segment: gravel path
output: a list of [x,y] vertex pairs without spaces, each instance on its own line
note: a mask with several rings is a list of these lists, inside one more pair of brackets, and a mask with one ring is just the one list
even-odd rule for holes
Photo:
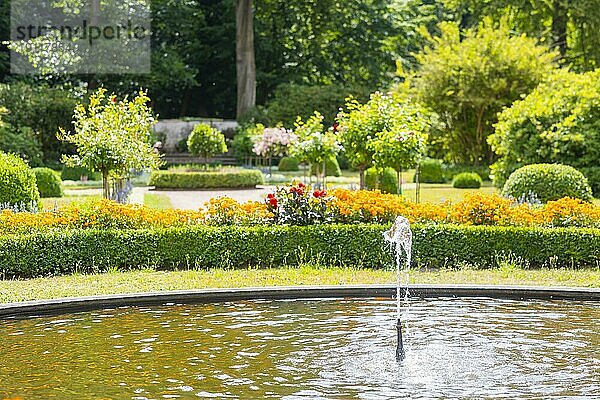
[[193,191],[180,191],[152,190],[151,193],[166,195],[170,200],[174,208],[181,209],[195,210],[201,207],[212,198],[229,197],[237,201],[242,203],[250,201],[263,201],[267,194],[274,191],[275,186],[260,186],[256,189],[234,190],[215,190]]

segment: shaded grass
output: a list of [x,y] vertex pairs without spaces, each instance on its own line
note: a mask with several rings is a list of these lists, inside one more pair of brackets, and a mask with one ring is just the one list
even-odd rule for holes
[[[27,280],[0,281],[0,303],[82,296],[117,294],[210,288],[259,287],[278,286],[365,284],[382,284],[395,282],[395,272],[390,270],[381,270],[346,268],[330,268],[314,266],[303,266],[298,268],[284,267],[276,269],[210,270],[193,270],[166,272],[158,272],[151,270],[121,272],[113,271],[96,275],[75,275]],[[411,284],[450,284],[559,286],[600,287],[600,268],[579,270],[565,269],[555,269],[527,270],[512,266],[505,266],[498,269],[488,270],[461,270],[411,271]]]

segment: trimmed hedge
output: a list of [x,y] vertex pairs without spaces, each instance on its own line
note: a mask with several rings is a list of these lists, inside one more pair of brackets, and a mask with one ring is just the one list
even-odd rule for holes
[[157,189],[193,189],[240,188],[253,188],[264,183],[264,178],[261,172],[257,170],[240,170],[238,171],[210,172],[186,172],[154,171],[150,179],[149,186],[153,186]]
[[[446,182],[446,178],[444,174],[443,165],[440,160],[432,159],[426,159],[421,161],[419,165],[419,182],[424,183],[437,184]],[[413,182],[416,182],[416,174],[415,174]]]
[[52,198],[63,197],[62,181],[59,174],[51,169],[47,168],[34,168],[33,170],[36,176],[37,185],[41,198]]
[[281,172],[295,171],[299,171],[300,170],[299,165],[300,163],[298,159],[293,157],[285,157],[280,160],[280,161],[278,165],[278,170]]
[[[85,230],[5,236],[0,238],[0,278],[28,278],[61,274],[97,272],[116,267],[123,269],[140,268],[149,266],[161,268],[210,268],[219,267],[242,268],[250,266],[274,267],[312,262],[335,266],[351,266],[373,268],[389,268],[393,266],[393,258],[382,237],[382,233],[390,225],[348,225],[240,227],[236,226],[179,228],[160,230]],[[468,264],[480,268],[496,267],[499,261],[509,256],[529,267],[581,267],[598,265],[600,261],[600,229],[555,228],[551,229],[445,225],[414,225],[414,267],[454,267]]]
[[65,180],[74,181],[80,181],[82,177],[87,177],[88,180],[93,181],[98,181],[102,180],[102,175],[97,172],[93,172],[85,168],[81,167],[65,167],[61,173],[61,178],[64,182]]

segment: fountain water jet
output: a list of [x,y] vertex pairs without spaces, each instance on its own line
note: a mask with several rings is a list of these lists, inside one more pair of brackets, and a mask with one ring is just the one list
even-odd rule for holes
[[401,362],[405,357],[405,352],[403,344],[401,314],[401,298],[402,272],[404,272],[405,290],[404,302],[408,306],[409,291],[408,289],[410,268],[412,253],[412,233],[408,219],[402,216],[398,216],[390,229],[383,233],[385,241],[391,245],[395,254],[397,286],[397,343],[396,358]]

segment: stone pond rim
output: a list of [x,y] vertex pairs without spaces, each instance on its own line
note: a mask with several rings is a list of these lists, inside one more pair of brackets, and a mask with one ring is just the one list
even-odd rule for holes
[[[159,306],[179,304],[196,304],[251,300],[319,299],[352,298],[394,298],[396,291],[396,285],[342,285],[338,286],[310,286],[218,289],[207,289],[128,294],[121,294],[10,303],[0,304],[0,319],[55,315],[130,306]],[[482,297],[502,299],[533,300],[533,299],[554,300],[600,301],[600,288],[507,286],[487,285],[480,286],[468,285],[409,285],[410,297],[425,298],[450,297]]]

